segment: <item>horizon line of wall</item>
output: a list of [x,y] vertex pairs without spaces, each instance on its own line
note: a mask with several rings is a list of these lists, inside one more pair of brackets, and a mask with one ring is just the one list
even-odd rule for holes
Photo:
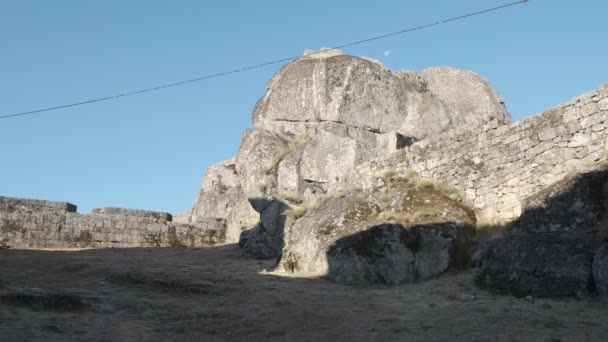
[[28,248],[97,247],[127,247],[202,246],[224,242],[225,221],[219,220],[210,220],[188,224],[174,222],[171,213],[121,208],[93,208],[90,214],[77,214],[77,207],[71,203],[55,201],[15,198],[0,196],[0,247]]

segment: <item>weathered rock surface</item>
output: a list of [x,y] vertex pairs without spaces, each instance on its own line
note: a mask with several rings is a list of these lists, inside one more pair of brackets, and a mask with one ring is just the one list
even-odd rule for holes
[[369,228],[358,234],[345,237],[335,242],[327,251],[328,277],[337,282],[349,284],[364,283],[375,283],[393,285],[414,282],[414,270],[415,258],[412,250],[415,246],[415,240],[410,231],[398,224],[387,223]]
[[507,124],[512,121],[510,115],[507,111],[502,99],[494,87],[483,77],[473,72],[449,67],[432,67],[422,71],[419,75],[421,79],[425,81],[429,90],[445,104],[449,107],[452,113],[452,121],[457,123],[480,127],[494,120],[500,125]]
[[[464,123],[455,120],[454,111],[427,88],[427,83],[415,75],[397,73],[393,73],[378,64],[362,58],[338,55],[324,58],[302,58],[286,65],[272,78],[268,84],[266,95],[256,105],[253,118],[255,128],[279,132],[309,133],[309,129],[322,122],[334,122],[378,133],[397,132],[422,139],[430,135],[435,135]],[[458,111],[465,110],[466,99],[458,102]],[[469,82],[460,88],[468,86],[477,87],[479,83]],[[439,75],[448,81],[451,74]],[[464,78],[459,76],[454,82],[459,82]],[[495,98],[482,100],[489,103]],[[477,115],[480,111],[469,115]]]
[[421,186],[409,179],[384,177],[377,180],[381,185],[369,191],[358,191],[325,199],[315,207],[310,209],[287,231],[286,244],[279,268],[288,272],[304,275],[328,276],[332,280],[344,283],[381,283],[393,285],[421,280],[436,276],[449,270],[463,267],[469,263],[469,246],[472,236],[471,226],[476,222],[472,211],[429,185]]
[[328,271],[327,276],[336,282],[348,284],[357,284],[374,283],[390,285],[396,285],[420,281],[435,277],[450,270],[461,269],[466,267],[468,261],[469,245],[473,233],[472,229],[461,223],[450,223],[419,225],[407,228],[397,223],[384,223],[365,230],[359,233],[342,238],[334,242],[327,252]]
[[594,256],[593,265],[593,275],[595,287],[600,296],[604,297],[608,297],[608,243],[605,242],[598,250]]
[[608,214],[608,167],[600,167],[599,170],[578,174],[558,182],[546,188],[525,200],[524,211],[514,224],[510,225],[509,230],[514,233],[539,233],[565,231],[581,232],[595,235],[600,220]]
[[480,270],[475,279],[476,284],[498,293],[507,293],[519,297],[531,296],[536,297],[586,297],[594,292],[592,272],[592,263],[595,252],[600,247],[600,241],[591,235],[572,233],[547,233],[545,234],[523,234],[493,241],[491,245],[480,258]]
[[245,194],[241,186],[240,178],[237,173],[235,160],[231,159],[217,164],[206,170],[202,179],[202,186],[199,195],[190,211],[182,215],[177,222],[188,223],[204,222],[211,220],[222,220],[226,222],[226,229],[225,236],[227,242],[234,242],[238,241],[241,231],[254,225],[257,220],[257,215],[254,210],[250,207]]
[[276,187],[274,178],[271,172],[289,151],[289,141],[286,136],[262,130],[246,130],[243,134],[242,142],[236,158],[236,171],[239,176],[239,180],[244,193],[248,197],[256,197],[265,195],[269,189]]
[[290,208],[289,204],[281,200],[272,198],[264,198],[263,197],[250,199],[251,206],[260,214],[260,221],[254,228],[242,232],[240,237],[239,244],[246,255],[261,259],[274,258],[281,255],[281,252],[284,246],[284,241],[286,222],[285,211]]

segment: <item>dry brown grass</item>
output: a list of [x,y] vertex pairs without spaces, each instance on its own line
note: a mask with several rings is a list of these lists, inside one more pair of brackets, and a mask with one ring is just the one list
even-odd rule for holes
[[301,205],[300,204],[304,203],[304,198],[298,194],[292,193],[281,193],[274,196],[290,203]]
[[410,223],[413,222],[413,217],[405,213],[392,211],[384,211],[384,212],[379,213],[378,218],[383,221],[394,221],[404,226],[405,226]]
[[290,153],[300,145],[304,144],[309,141],[311,137],[305,134],[296,135],[294,139],[288,143],[288,145],[279,151],[275,156],[268,167],[264,170],[267,175],[277,171],[280,162]]
[[298,219],[305,215],[307,211],[313,208],[317,205],[317,201],[311,200],[309,201],[304,201],[296,207],[286,210],[283,214],[286,218],[286,225],[290,226],[294,224]]

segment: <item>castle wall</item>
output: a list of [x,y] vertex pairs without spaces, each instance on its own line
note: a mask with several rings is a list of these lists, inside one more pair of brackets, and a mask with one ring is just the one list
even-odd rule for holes
[[458,188],[466,194],[466,200],[473,205],[480,219],[486,221],[502,221],[519,217],[527,197],[571,174],[578,173],[608,159],[608,83],[596,90],[521,121],[502,126],[489,125],[478,131],[464,129],[455,131],[427,140],[419,142],[387,158],[364,164],[357,168],[357,175],[370,174],[386,168],[415,170],[422,176],[443,181]]
[[158,212],[115,208],[94,208],[89,215],[76,213],[76,206],[68,203],[0,197],[0,244],[14,248],[108,247],[146,247],[169,246],[200,246],[223,242],[225,222],[214,220],[202,221],[195,224],[185,224],[173,222],[171,214]]

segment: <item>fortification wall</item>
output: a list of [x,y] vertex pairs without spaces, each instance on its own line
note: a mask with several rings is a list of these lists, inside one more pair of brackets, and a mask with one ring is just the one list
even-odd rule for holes
[[473,205],[480,219],[488,222],[509,220],[518,217],[526,203],[526,198],[544,188],[568,176],[589,169],[608,159],[608,83],[596,90],[521,121],[502,126],[490,124],[479,131],[463,129],[417,143],[386,158],[367,163],[358,167],[353,178],[361,178],[388,168],[400,170],[413,169],[422,176],[443,181],[456,187],[466,193],[466,200]]
[[76,206],[69,203],[0,197],[0,245],[16,248],[110,247],[146,247],[169,246],[201,246],[223,242],[225,222],[214,220],[198,222],[194,224],[173,223],[171,215],[167,213],[117,208],[94,208],[90,214],[80,214],[76,212]]

